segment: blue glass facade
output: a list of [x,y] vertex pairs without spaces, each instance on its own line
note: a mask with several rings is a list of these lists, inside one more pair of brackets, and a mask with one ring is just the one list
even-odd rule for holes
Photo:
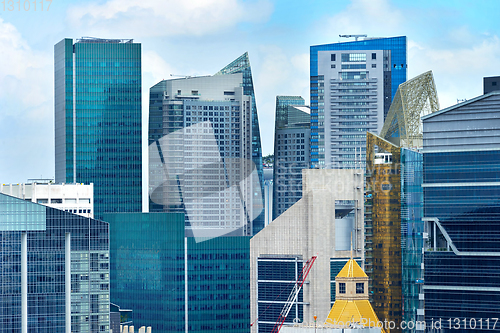
[[[488,331],[488,325],[485,320],[489,319],[489,331],[493,330],[493,324],[500,308],[500,256],[498,255],[500,247],[500,208],[498,176],[500,165],[500,150],[483,151],[424,153],[424,216],[428,218],[437,218],[442,228],[435,227],[435,232],[429,224],[429,238],[425,255],[425,315],[426,321],[442,319],[443,332],[471,332],[471,324],[478,322],[474,331]],[[459,325],[455,326],[454,318],[459,318]],[[448,318],[452,318],[451,329],[448,323]],[[482,318],[482,330],[478,324]],[[500,330],[498,323],[494,330]]]
[[219,237],[199,242],[194,237],[184,237],[184,213],[118,213],[105,215],[106,220],[110,221],[111,289],[111,302],[133,311],[135,326],[152,326],[153,332],[185,332],[186,328],[191,332],[248,332],[250,317],[250,273],[249,251],[250,237]]
[[[260,185],[260,193],[259,197],[264,197],[264,190],[262,154],[260,131],[257,108],[256,105],[252,74],[248,54],[246,51],[245,53],[233,61],[214,75],[220,75],[240,73],[243,73],[243,86],[244,94],[252,97],[252,126],[251,133],[252,155],[252,159],[257,168]],[[265,216],[263,211],[253,222],[253,236],[265,227]]]
[[[272,332],[276,322],[302,270],[304,262],[302,258],[290,256],[291,257],[280,257],[276,256],[271,258],[261,257],[257,259],[257,273],[258,298],[257,302],[258,324],[258,333],[267,333]],[[289,324],[293,323],[296,318],[301,322],[304,320],[303,313],[303,289],[298,294],[297,304],[293,305],[284,323]]]
[[[401,240],[402,262],[402,287],[403,309],[403,319],[405,322],[425,320],[420,317],[417,310],[424,308],[424,301],[420,299],[420,294],[423,294],[423,283],[424,279],[422,266],[423,260],[423,255],[422,250],[424,246],[424,224],[422,220],[423,214],[423,191],[421,186],[423,181],[423,155],[418,152],[403,148],[401,150]],[[404,332],[416,332],[416,326],[412,329],[405,329]]]
[[96,218],[102,218],[103,212],[130,212],[142,210],[142,196],[141,103],[141,45],[128,40],[81,39],[74,43],[72,39],[65,39],[55,45],[55,147],[56,183],[94,183],[94,206]]
[[[330,168],[355,168],[356,149],[360,149],[361,161],[365,159],[365,154],[361,153],[366,144],[366,131],[374,132],[381,129],[384,120],[399,85],[407,80],[407,41],[405,36],[398,37],[366,39],[357,41],[310,46],[310,62],[311,152],[310,162],[311,167]],[[369,53],[331,54],[331,62],[319,66],[319,51],[361,51],[370,50],[375,53]],[[329,74],[340,70],[338,77],[328,79]],[[380,108],[380,115],[374,110]]]
[[[391,94],[393,99],[399,85],[407,80],[407,40],[406,36],[401,36],[397,37],[371,39],[356,41],[310,46],[310,72],[311,80],[318,75],[318,51],[349,50],[391,50],[392,67],[391,74]],[[311,98],[311,109],[314,109],[314,106]],[[318,90],[311,88],[311,95],[313,94],[313,90]]]
[[[23,307],[27,314],[26,328],[28,332],[65,332],[67,314],[70,318],[72,332],[109,332],[109,236],[107,223],[83,217],[2,194],[0,194],[0,332],[21,332]],[[26,275],[26,283],[22,280],[23,270]],[[26,253],[22,252],[25,243]],[[23,303],[23,292],[26,302]],[[71,304],[65,303],[68,298]]]

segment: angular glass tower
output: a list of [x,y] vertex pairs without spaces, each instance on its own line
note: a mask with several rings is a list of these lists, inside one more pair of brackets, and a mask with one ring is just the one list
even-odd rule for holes
[[311,120],[311,167],[328,168],[355,168],[355,160],[365,161],[366,131],[379,133],[399,85],[407,80],[407,44],[405,36],[388,38],[367,38],[351,42],[310,46],[310,86]]
[[141,44],[129,40],[82,38],[74,43],[72,39],[64,39],[55,45],[55,177],[57,183],[94,183],[94,196],[95,218],[102,218],[102,212],[133,212],[142,210],[142,198],[141,99]]
[[[226,66],[214,75],[222,75],[239,73],[243,73],[243,89],[245,95],[251,96],[252,100],[252,127],[251,132],[252,154],[252,158],[257,168],[260,184],[260,194],[256,194],[256,196],[264,198],[262,153],[259,123],[254,91],[252,75],[248,52],[245,53]],[[254,220],[253,227],[253,234],[255,234],[264,228],[265,220],[264,211]]]
[[161,81],[150,89],[150,131],[149,135],[150,211],[185,212],[186,228],[208,237],[208,233],[214,234],[236,232],[240,235],[252,236],[253,232],[253,223],[262,213],[262,199],[258,202],[261,186],[257,169],[252,160],[252,147],[250,133],[252,125],[251,96],[245,95],[242,88],[243,78],[241,72],[237,74],[195,77]]

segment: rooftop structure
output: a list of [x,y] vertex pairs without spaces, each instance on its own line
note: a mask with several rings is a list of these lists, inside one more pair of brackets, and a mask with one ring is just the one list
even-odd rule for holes
[[86,185],[84,184],[55,184],[48,182],[40,183],[36,182],[25,184],[0,184],[0,192],[9,195],[25,200],[62,210],[82,216],[94,218],[94,211],[93,184]]
[[386,118],[384,125],[380,133],[380,137],[390,141],[399,146],[407,148],[421,148],[423,144],[422,125],[421,117],[440,110],[437,93],[432,73],[432,71],[428,71],[403,83],[399,86]]
[[331,324],[340,328],[352,327],[352,324],[359,325],[363,327],[383,327],[372,307],[369,301],[368,292],[368,277],[355,260],[350,259],[336,277],[336,300],[326,319],[326,324]]

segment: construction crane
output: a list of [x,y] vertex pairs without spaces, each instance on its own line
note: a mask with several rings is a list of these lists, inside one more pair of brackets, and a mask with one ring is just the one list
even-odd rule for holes
[[298,295],[313,264],[317,257],[318,256],[314,256],[307,261],[302,270],[287,300],[280,314],[280,315],[273,328],[272,333],[278,333],[283,325],[283,324],[287,317],[294,303],[297,301]]
[[353,35],[339,35],[339,37],[349,38],[354,37],[356,42],[357,40],[358,42],[358,38],[363,37],[367,37],[367,35],[365,34],[355,34]]

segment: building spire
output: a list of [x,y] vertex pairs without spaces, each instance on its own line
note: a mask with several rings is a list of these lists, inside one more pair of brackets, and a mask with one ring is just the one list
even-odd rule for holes
[[352,237],[352,230],[351,232],[351,237],[350,252],[350,259],[353,260],[353,252]]

